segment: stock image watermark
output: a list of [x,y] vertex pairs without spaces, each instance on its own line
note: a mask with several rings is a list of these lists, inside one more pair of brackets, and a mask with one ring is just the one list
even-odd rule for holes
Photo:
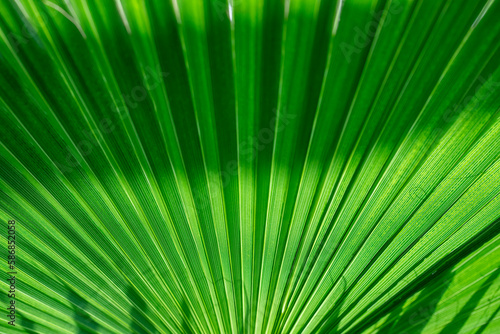
[[218,18],[221,22],[227,18],[231,21],[233,20],[233,9],[237,6],[243,3],[243,0],[232,0],[227,1],[223,0],[213,0],[215,1],[211,1],[211,3],[214,8]]
[[[457,104],[455,104],[446,109],[441,119],[444,124],[449,124],[459,119],[459,117],[468,118],[475,112],[474,108],[466,108],[471,103],[478,103],[485,100],[497,92],[500,87],[500,82],[493,80],[492,75],[490,75],[487,79],[480,75],[476,80],[480,83],[472,92],[468,94]],[[433,130],[430,137],[434,140],[445,131],[442,126]],[[481,88],[485,88],[485,92],[481,92]]]
[[9,299],[8,300],[7,311],[8,325],[15,326],[16,318],[16,277],[17,273],[16,268],[16,220],[9,220],[7,224],[7,250],[8,280],[8,290],[7,295]]
[[[268,126],[260,129],[256,134],[245,139],[238,144],[238,150],[240,153],[240,158],[250,162],[254,161],[257,157],[257,153],[260,152],[273,142],[276,133],[282,132],[291,121],[298,116],[287,113],[286,109],[280,113],[278,118],[277,109],[273,109],[274,116],[271,119]],[[221,171],[219,172],[210,171],[208,174],[208,181],[209,185],[217,186],[219,183],[219,179],[222,183],[222,188],[227,187],[232,177],[237,177],[238,173],[238,160],[234,159],[221,166]],[[205,208],[209,203],[209,197],[199,192],[193,192],[194,206],[201,208]]]
[[403,7],[399,1],[393,1],[389,7],[376,12],[372,10],[371,15],[372,19],[363,26],[357,26],[353,28],[354,34],[352,41],[346,42],[344,41],[339,44],[339,47],[347,62],[347,63],[351,63],[353,54],[359,54],[370,45],[379,29],[389,24],[392,20],[393,15],[398,15],[403,12]]
[[[21,46],[28,44],[32,40],[39,44],[41,43],[40,38],[33,27],[29,22],[26,17],[22,16],[21,17],[23,20],[23,25],[19,33],[9,32],[6,36],[11,46],[14,53],[19,53]],[[64,9],[58,5],[50,1],[43,1],[44,5],[56,11],[63,16],[76,27],[84,39],[88,38],[87,37],[80,24],[78,20],[72,16]],[[40,11],[36,14],[41,17],[41,21],[46,22],[50,22],[51,20],[47,14],[43,11]],[[69,6],[71,6],[70,2],[65,3]]]
[[[468,94],[458,103],[453,105],[446,109],[441,118],[442,124],[448,125],[456,121],[461,117],[467,119],[471,117],[475,110],[475,108],[466,108],[472,103],[479,103],[484,100],[497,93],[500,87],[500,82],[493,80],[491,75],[487,78],[480,76],[476,79],[480,84],[473,91]],[[428,196],[428,191],[426,191],[421,187],[417,186],[410,190],[410,196],[414,199],[424,200]],[[450,179],[456,180],[474,178],[478,177],[484,174],[487,171],[483,171],[479,172],[470,172]],[[430,136],[432,142],[436,141],[439,137],[445,133],[445,126],[440,126],[433,130]],[[486,88],[482,91],[480,90]]]
[[[162,85],[164,79],[170,74],[162,71],[160,67],[155,70],[151,67],[145,67],[146,74],[142,83],[133,87],[129,93],[122,93],[121,100],[115,103],[111,103],[108,107],[111,112],[109,117],[102,118],[97,124],[98,129],[101,134],[111,134],[117,127],[118,122],[122,121],[130,117],[130,112],[139,107],[141,102],[145,101],[151,91]],[[85,129],[80,132],[84,138],[75,144],[80,154],[77,158],[71,152],[70,148],[66,146],[66,153],[64,161],[60,162],[54,162],[62,173],[68,173],[74,170],[74,168],[82,164],[85,157],[90,155],[94,150],[102,144],[99,136],[93,134],[91,130]],[[110,115],[116,115],[114,118]]]

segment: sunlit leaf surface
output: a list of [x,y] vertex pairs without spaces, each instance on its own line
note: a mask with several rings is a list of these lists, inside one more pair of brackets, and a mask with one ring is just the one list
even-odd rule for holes
[[[440,333],[500,333],[500,0],[1,0],[0,5],[0,214],[2,225],[1,333]],[[16,315],[14,327],[9,322],[8,226],[8,220],[16,220]]]

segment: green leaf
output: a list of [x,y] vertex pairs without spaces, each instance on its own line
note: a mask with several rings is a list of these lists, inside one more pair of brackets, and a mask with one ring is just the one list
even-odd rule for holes
[[[494,333],[500,330],[500,2],[496,0],[282,0],[145,0],[8,0],[0,3],[0,168],[0,217],[5,227],[1,288],[2,315],[0,332],[55,333]],[[10,302],[15,300],[15,322],[11,316]]]

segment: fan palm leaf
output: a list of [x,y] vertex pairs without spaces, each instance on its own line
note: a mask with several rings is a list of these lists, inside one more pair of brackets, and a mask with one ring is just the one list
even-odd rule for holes
[[11,333],[490,333],[500,332],[500,1],[494,0],[170,0],[45,0],[5,0],[0,5],[0,204],[0,217],[7,226],[15,225],[15,247],[8,248],[9,229],[2,234],[5,253],[3,277],[15,276],[15,296],[10,294],[13,282],[1,280],[3,310],[0,332]]

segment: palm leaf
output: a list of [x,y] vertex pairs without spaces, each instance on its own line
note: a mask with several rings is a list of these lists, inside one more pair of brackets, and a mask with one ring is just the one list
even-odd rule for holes
[[500,90],[500,2],[495,0],[336,0],[248,0],[99,1],[95,0],[11,0],[0,3],[0,120],[3,125],[0,140],[0,218],[5,222],[16,220],[15,267],[7,266],[7,229],[2,236],[6,255],[1,270],[5,277],[16,271],[16,297],[7,296],[11,284],[5,279],[0,283],[3,306],[15,299],[16,319],[13,327],[6,306],[0,332],[57,333],[492,333],[500,331]]

